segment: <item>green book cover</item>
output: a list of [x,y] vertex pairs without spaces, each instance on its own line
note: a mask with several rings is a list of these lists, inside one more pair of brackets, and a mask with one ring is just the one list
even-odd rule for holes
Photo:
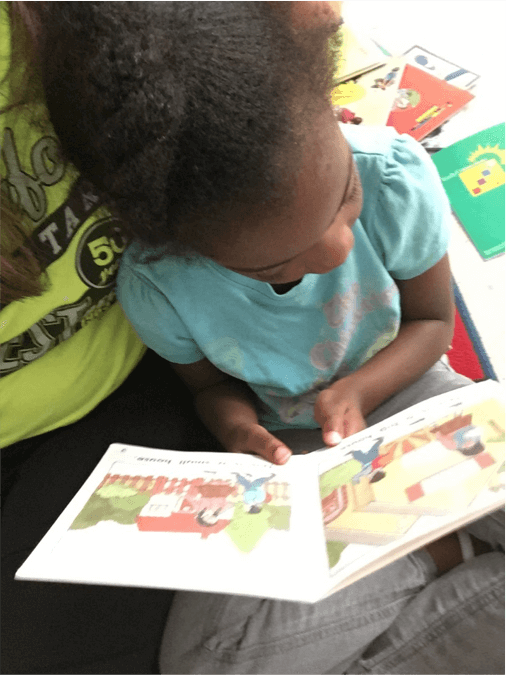
[[483,259],[487,260],[505,252],[505,123],[500,123],[466,138],[432,155],[433,160],[440,176],[454,212]]

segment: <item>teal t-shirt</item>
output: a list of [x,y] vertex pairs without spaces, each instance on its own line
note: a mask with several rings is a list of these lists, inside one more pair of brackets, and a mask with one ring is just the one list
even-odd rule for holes
[[400,135],[389,127],[360,127],[342,125],[342,130],[352,149],[364,190],[363,210],[353,229],[356,243],[345,263],[325,275],[307,275],[287,293],[280,295],[267,283],[243,276],[203,257],[191,262],[173,256],[151,263],[142,263],[136,245],[132,245],[122,258],[118,280],[118,298],[133,327],[146,344],[169,361],[180,364],[191,363],[207,358],[220,370],[248,383],[257,396],[260,422],[271,430],[283,428],[318,428],[313,416],[315,402],[319,392],[337,379],[355,370],[396,337],[400,324],[400,296],[394,280],[413,278],[428,270],[442,258],[448,247],[450,207],[436,169],[423,148],[408,135]]

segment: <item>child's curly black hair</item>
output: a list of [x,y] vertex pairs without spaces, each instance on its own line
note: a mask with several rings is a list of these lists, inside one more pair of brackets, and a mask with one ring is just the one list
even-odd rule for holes
[[327,45],[338,28],[337,19],[303,31],[294,30],[288,17],[291,3],[243,2],[36,2],[41,27],[39,45],[48,109],[66,157],[112,199],[124,219],[131,236],[146,249],[191,256],[220,226],[261,205],[270,209],[287,197],[275,189],[297,168],[304,131],[327,102],[332,79],[332,58]]

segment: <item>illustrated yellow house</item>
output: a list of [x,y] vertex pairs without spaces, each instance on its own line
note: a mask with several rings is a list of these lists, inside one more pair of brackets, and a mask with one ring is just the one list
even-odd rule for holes
[[[362,478],[357,485],[349,484],[341,486],[341,493],[344,492],[345,496],[342,501],[345,507],[336,518],[325,525],[326,540],[339,541],[346,543],[365,544],[382,544],[394,541],[407,532],[419,516],[368,512],[364,510],[374,498],[374,491],[366,476]],[[327,505],[329,512],[331,505]]]
[[[420,430],[393,443],[380,447],[378,456],[372,463],[372,469],[381,470],[381,476],[377,481],[372,471],[336,488],[322,502],[325,530],[327,540],[347,543],[380,544],[394,541],[407,532],[421,515],[435,516],[461,512],[467,508],[487,485],[492,488],[501,482],[497,477],[504,469],[504,432],[497,422],[503,418],[497,402],[490,400],[488,408],[472,409],[443,421],[438,426]],[[480,442],[473,445],[460,445],[454,441],[469,429],[480,436]]]

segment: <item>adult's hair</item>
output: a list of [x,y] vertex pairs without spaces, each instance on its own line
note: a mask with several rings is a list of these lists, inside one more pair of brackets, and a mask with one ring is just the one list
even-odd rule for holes
[[[20,205],[12,198],[6,183],[2,181],[0,195],[0,284],[1,288],[0,307],[2,308],[14,301],[43,294],[50,284],[45,270],[49,262],[49,255],[37,242],[31,239],[30,223]],[[35,47],[36,31],[22,3],[13,2],[8,6],[6,14],[2,16],[2,20],[9,16],[12,33],[10,63],[3,76],[2,85],[7,84],[12,99],[0,102],[0,114],[15,110],[24,115],[29,108],[33,124],[43,124],[43,120],[34,118],[34,105],[43,99]]]
[[205,248],[222,226],[260,207],[269,210],[283,204],[291,195],[278,190],[299,167],[304,132],[327,103],[332,71],[328,42],[338,28],[337,18],[297,31],[289,19],[291,3],[245,2],[42,2],[27,3],[38,18],[40,55],[45,92],[52,123],[67,158],[110,199],[124,219],[130,234],[145,249],[189,255]]

